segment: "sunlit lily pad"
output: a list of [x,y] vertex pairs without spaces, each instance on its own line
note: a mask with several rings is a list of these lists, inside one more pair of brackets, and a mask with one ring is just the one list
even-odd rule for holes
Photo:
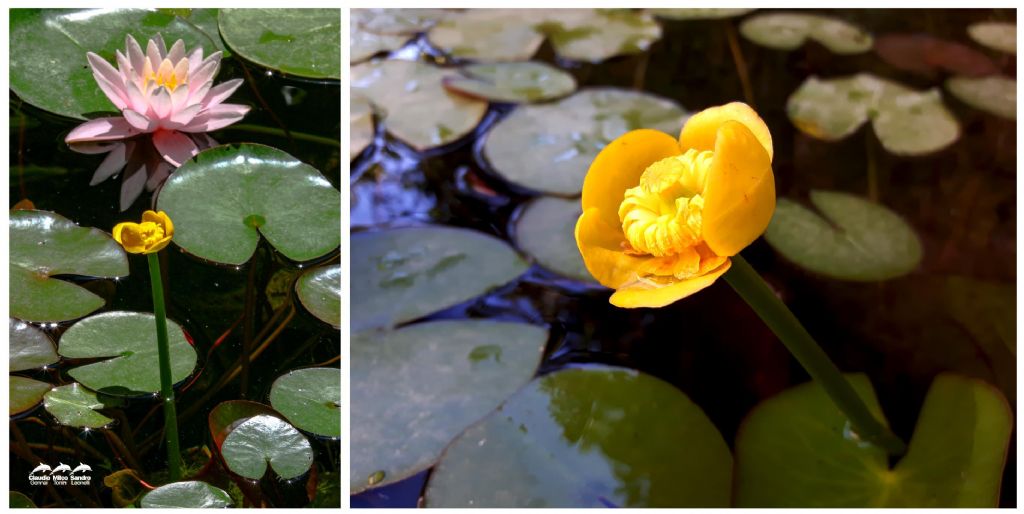
[[580,281],[596,283],[586,268],[574,238],[575,226],[582,212],[582,208],[579,199],[564,199],[552,197],[540,197],[529,202],[520,214],[515,226],[515,241],[517,246],[530,255],[542,266],[561,275]]
[[429,42],[452,57],[486,62],[501,61],[517,61],[528,60],[536,53],[544,39],[544,35],[534,28],[534,23],[538,20],[537,9],[472,9],[461,13],[453,14],[432,27],[427,34]]
[[35,369],[55,363],[59,360],[54,344],[46,333],[33,325],[11,318],[9,322],[9,371],[19,371]]
[[9,379],[9,415],[13,416],[29,410],[39,404],[43,399],[44,394],[54,386],[47,383],[25,377],[11,375]]
[[1002,22],[978,22],[967,27],[967,31],[971,38],[983,45],[996,50],[1012,54],[1016,54],[1016,43],[1017,39],[1016,30],[1016,25],[1012,23]]
[[770,245],[789,260],[810,271],[845,280],[864,281],[886,280],[904,275],[916,268],[922,257],[922,246],[914,230],[898,215],[885,207],[851,194],[826,191],[811,191],[809,200],[818,213],[788,198],[779,199],[774,215],[765,233],[765,238]]
[[[68,370],[68,374],[86,387],[111,395],[136,395],[160,391],[160,378],[155,316],[148,313],[113,311],[92,316],[73,325],[61,336],[58,351],[62,357],[75,359],[110,358]],[[195,349],[188,343],[181,328],[171,320],[167,320],[172,377],[173,382],[178,382],[188,377],[195,367],[197,360]]]
[[448,227],[429,226],[397,229],[352,235],[351,244],[351,329],[353,333],[371,328],[389,327],[427,315],[473,298],[510,281],[526,270],[527,264],[514,250],[501,240],[476,231]]
[[126,255],[120,245],[107,234],[97,229],[84,228],[55,213],[45,211],[11,210],[9,219],[10,265],[9,285],[10,315],[23,320],[41,322],[56,322],[79,318],[103,306],[104,300],[81,286],[51,277],[66,275],[78,275],[91,277],[112,278],[127,276],[129,269]]
[[441,146],[456,141],[472,131],[482,119],[488,107],[486,102],[471,99],[448,92],[443,86],[443,78],[455,73],[426,63],[400,60],[385,60],[363,63],[352,67],[351,87],[354,94],[360,94],[380,108],[386,130],[392,135],[419,151]]
[[406,35],[378,34],[366,31],[358,27],[354,19],[350,23],[349,40],[350,62],[354,64],[365,61],[378,54],[393,51],[399,49],[409,41],[411,36]]
[[779,50],[793,50],[800,47],[809,39],[816,41],[837,54],[854,54],[866,52],[871,49],[873,42],[871,35],[859,27],[841,20],[824,16],[809,14],[779,13],[754,15],[744,20],[740,27],[741,34],[749,40],[760,45]]
[[953,77],[947,80],[946,87],[952,94],[965,103],[971,106],[1007,119],[1016,119],[1016,101],[1017,87],[1015,79],[999,76],[990,76],[981,78],[959,77]]
[[221,9],[219,15],[219,26],[221,35],[228,46],[240,56],[257,64],[289,74],[303,77],[341,79],[341,13],[339,9],[283,8],[267,9]]
[[[891,508],[996,507],[1014,415],[1005,399],[991,386],[973,379],[944,373],[935,379],[922,407],[908,452],[891,470],[885,451],[859,440],[846,419],[815,382],[788,390],[760,404],[746,419],[736,439],[736,504],[740,507],[790,507],[847,508],[886,507]],[[864,375],[849,375],[851,382],[875,413],[881,412],[871,385]]]
[[262,145],[245,143],[217,147],[203,151],[177,169],[165,183],[158,199],[158,207],[169,215],[175,224],[174,244],[199,257],[224,264],[240,265],[249,260],[256,248],[261,234],[278,251],[293,261],[306,261],[326,255],[340,245],[340,194],[320,172],[280,150]]
[[576,88],[576,82],[571,74],[541,62],[518,62],[514,63],[483,64],[471,65],[461,68],[462,76],[449,76],[444,81],[445,87],[453,92],[474,98],[496,102],[518,103],[523,102],[534,102],[555,99],[572,93]]
[[617,56],[641,53],[645,51],[655,42],[661,38],[662,32],[661,27],[650,14],[624,9],[547,9],[537,11],[543,15],[541,23],[537,25],[538,29],[548,36],[558,55],[563,58],[577,61],[598,62]]
[[222,443],[220,450],[227,465],[231,471],[241,476],[255,480],[262,478],[267,471],[268,463],[278,477],[285,480],[301,476],[309,469],[313,461],[313,452],[309,442],[301,433],[288,423],[275,416],[269,415],[258,415],[248,419],[230,431]]
[[319,319],[337,328],[340,327],[341,305],[341,269],[340,265],[320,267],[308,270],[297,281],[295,286],[298,297],[307,310]]
[[105,407],[104,403],[98,398],[96,393],[77,383],[73,383],[48,390],[44,397],[44,407],[60,424],[72,427],[83,428],[101,428],[114,421],[96,411]]
[[372,487],[393,483],[425,469],[434,463],[445,446],[465,428],[494,409],[534,375],[547,339],[547,330],[532,325],[484,320],[447,320],[412,325],[392,332],[369,332],[353,335],[351,342],[352,425],[350,486],[353,493]]
[[432,26],[440,20],[452,14],[452,12],[442,9],[406,8],[360,8],[351,10],[351,18],[361,29],[378,34],[401,34],[410,35],[424,31]]
[[494,126],[487,136],[483,153],[493,170],[507,180],[520,186],[545,193],[572,196],[580,194],[585,176],[591,162],[608,143],[630,130],[641,128],[654,128],[673,135],[678,134],[688,115],[674,102],[644,93],[610,88],[588,88],[556,103],[520,106]]
[[156,488],[144,495],[141,500],[141,507],[146,508],[225,508],[231,506],[233,502],[227,492],[201,481],[185,481],[167,484]]
[[787,108],[789,118],[804,133],[823,140],[836,141],[851,135],[869,119],[882,145],[890,152],[900,155],[921,155],[941,150],[955,141],[960,137],[960,126],[956,119],[943,104],[939,90],[917,91],[869,74],[860,74],[848,77],[824,80],[811,76],[789,98]]
[[373,143],[375,135],[375,129],[372,108],[368,100],[361,96],[353,94],[350,100],[350,160],[354,159]]
[[426,490],[427,507],[525,508],[646,507],[728,507],[731,493],[732,461],[728,445],[700,408],[672,385],[645,374],[626,369],[603,367],[561,370],[533,381],[484,420],[470,428],[451,444],[434,470]]
[[336,368],[308,368],[293,371],[277,378],[271,387],[270,402],[272,406],[298,428],[324,437],[341,437],[341,415],[340,411],[341,391],[341,371]]
[[744,15],[754,10],[750,8],[657,8],[655,9],[647,9],[648,12],[660,18],[676,20],[697,20],[720,19],[736,17]]
[[11,509],[22,508],[37,508],[30,498],[24,494],[16,491],[9,491],[9,506]]

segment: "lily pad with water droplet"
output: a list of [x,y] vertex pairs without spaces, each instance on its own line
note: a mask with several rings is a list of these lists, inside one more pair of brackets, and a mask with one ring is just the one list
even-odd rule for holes
[[100,400],[96,393],[77,383],[56,387],[48,391],[44,396],[44,407],[61,425],[79,428],[101,428],[114,421],[96,411],[105,407],[104,402]]
[[450,91],[473,98],[495,102],[519,103],[524,102],[535,102],[554,99],[570,94],[576,89],[576,82],[571,74],[541,62],[518,62],[514,63],[480,64],[461,67],[462,76],[447,77],[444,81],[444,86]]
[[80,227],[70,220],[49,211],[19,210],[9,212],[10,269],[10,316],[24,320],[40,322],[60,322],[81,317],[103,306],[105,300],[80,286],[54,277],[79,275],[88,277],[113,278],[126,276],[129,270],[125,252],[108,234],[96,229]]
[[[155,318],[154,314],[122,311],[110,311],[90,317],[77,323],[64,332],[59,342],[58,353],[65,358],[78,359],[109,358],[101,361],[83,365],[69,370],[68,374],[83,385],[105,394],[120,396],[132,396],[161,391]],[[183,330],[173,320],[167,320],[172,380],[177,383],[188,377],[196,366],[197,358],[195,350],[187,341]]]
[[283,8],[267,9],[220,9],[218,25],[221,35],[228,46],[239,55],[249,61],[284,73],[303,77],[341,79],[341,13],[339,9]]
[[947,80],[946,87],[953,95],[965,103],[971,106],[1007,119],[1016,119],[1016,103],[1017,87],[1015,79],[999,76],[990,76],[981,78],[961,77],[953,77]]
[[9,322],[9,371],[21,371],[34,369],[56,363],[59,359],[53,343],[47,334],[38,328],[22,321],[11,318]]
[[435,226],[423,226],[357,234],[351,237],[351,329],[353,333],[373,328],[388,327],[416,319],[476,297],[517,277],[527,269],[527,264],[511,247],[497,238],[472,230]]
[[978,22],[967,27],[967,31],[971,38],[985,46],[1000,51],[1012,54],[1016,54],[1016,43],[1017,39],[1016,30],[1016,25],[1013,23],[1001,22]]
[[800,47],[809,39],[816,41],[837,54],[856,54],[866,52],[872,48],[873,40],[870,34],[859,27],[839,19],[811,14],[771,13],[752,16],[744,20],[740,27],[741,34],[750,41],[760,45],[779,50],[793,50]]
[[223,490],[201,481],[186,481],[171,483],[155,488],[144,495],[141,500],[141,508],[226,508],[233,504],[229,494]]
[[21,376],[13,375],[9,377],[9,415],[12,416],[25,412],[33,408],[41,402],[45,393],[50,390],[53,386],[47,383]]
[[[737,436],[735,502],[738,507],[856,508],[873,507],[904,508],[995,507],[998,503],[1000,486],[1014,416],[1002,394],[986,383],[957,375],[941,374],[934,380],[922,407],[907,454],[891,469],[884,451],[859,439],[844,415],[833,404],[818,384],[811,382],[786,391],[761,403],[745,420]],[[864,375],[848,375],[850,382],[875,414],[881,413],[871,384]]]
[[449,446],[431,475],[425,494],[427,507],[525,508],[646,507],[729,507],[731,491],[732,461],[728,445],[701,409],[675,387],[649,375],[621,368],[590,367],[581,369],[565,369],[534,380],[485,419],[467,430]]
[[352,425],[350,486],[353,493],[402,480],[432,466],[445,446],[465,428],[491,411],[533,377],[548,336],[546,329],[530,325],[486,320],[446,320],[417,324],[389,332],[366,332],[354,335],[351,342]]
[[721,19],[736,17],[744,15],[754,10],[750,8],[656,8],[654,9],[647,9],[648,12],[660,18],[676,20],[698,20]]
[[249,479],[259,480],[266,474],[268,463],[277,476],[286,480],[303,475],[310,467],[313,461],[313,452],[309,442],[299,431],[289,424],[276,416],[261,414],[249,418],[230,431],[221,444],[220,450],[226,464],[232,472]]
[[375,135],[375,129],[373,115],[373,111],[369,101],[360,95],[351,95],[350,104],[350,160],[354,159],[373,143]]
[[291,422],[295,427],[320,436],[338,438],[341,434],[341,415],[340,411],[341,391],[341,371],[336,368],[308,368],[292,371],[277,378],[271,387],[269,398],[271,405]]
[[873,281],[886,280],[904,275],[916,268],[922,257],[922,246],[914,230],[898,215],[885,207],[851,194],[826,191],[811,191],[810,202],[818,212],[785,198],[779,200],[773,217],[764,235],[767,242],[787,259],[810,271],[840,279],[858,281]]
[[505,61],[521,61],[530,59],[538,50],[545,36],[533,27],[538,15],[536,9],[472,9],[456,14],[452,14],[432,27],[426,35],[431,44],[452,57],[460,59],[467,59],[484,62]]
[[307,261],[321,257],[336,249],[340,243],[340,194],[319,171],[278,149],[256,144],[244,143],[214,147],[204,151],[185,163],[165,182],[158,199],[158,209],[166,212],[175,224],[174,243],[193,255],[222,264],[240,265],[249,260],[256,248],[261,234],[280,254],[295,261]]
[[341,269],[340,265],[320,267],[308,270],[298,279],[295,286],[298,297],[307,310],[319,319],[335,327],[340,329],[341,303]]
[[616,56],[638,54],[648,50],[652,44],[660,39],[662,34],[661,27],[650,14],[626,9],[546,9],[537,11],[542,17],[536,28],[548,36],[556,52],[560,57],[576,61],[597,63]]
[[517,185],[544,193],[571,196],[580,195],[583,181],[591,162],[608,143],[630,130],[641,128],[652,128],[671,134],[678,134],[687,118],[687,113],[674,102],[648,94],[611,88],[586,88],[565,99],[549,104],[520,106],[494,126],[487,136],[483,154],[494,171],[503,178]]
[[551,197],[540,197],[529,202],[523,209],[515,225],[515,237],[516,245],[536,260],[538,264],[559,274],[575,280],[592,283],[596,282],[586,268],[574,238],[575,226],[582,212],[579,199],[566,199]]

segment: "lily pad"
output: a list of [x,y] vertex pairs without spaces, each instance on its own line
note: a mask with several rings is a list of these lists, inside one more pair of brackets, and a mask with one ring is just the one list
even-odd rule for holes
[[362,29],[356,25],[354,18],[350,23],[349,39],[350,63],[355,64],[365,61],[378,54],[385,52],[390,52],[398,49],[405,45],[412,37],[408,35],[376,34]]
[[1012,54],[1016,54],[1016,43],[1017,39],[1016,30],[1016,25],[1013,23],[999,22],[978,22],[967,27],[967,31],[971,38],[985,46],[1000,51]]
[[483,62],[528,60],[535,54],[544,40],[544,35],[533,26],[539,18],[537,9],[471,9],[458,14],[454,14],[439,22],[428,31],[427,38],[431,44],[456,59],[469,59]]
[[[109,395],[131,396],[160,391],[160,377],[155,315],[147,313],[112,311],[96,315],[81,321],[70,327],[61,337],[58,352],[62,357],[76,359],[111,358],[68,370],[69,375],[86,387]],[[189,344],[182,329],[172,320],[167,320],[172,379],[175,383],[181,381],[192,373],[197,361],[195,349]]]
[[783,198],[779,200],[773,217],[764,235],[767,242],[787,259],[808,270],[838,279],[858,281],[881,281],[905,275],[916,268],[922,257],[922,246],[914,230],[898,215],[885,207],[851,194],[826,191],[811,191],[810,202],[818,212],[809,209],[792,200]]
[[576,89],[576,81],[572,75],[557,68],[541,62],[517,62],[515,63],[481,64],[465,66],[460,70],[463,76],[446,77],[443,84],[449,90],[462,95],[487,101],[512,103],[535,102],[554,99],[570,94]]
[[100,401],[96,393],[77,383],[62,386],[55,387],[44,394],[44,407],[61,425],[79,428],[101,428],[114,421],[96,411],[105,407],[104,403]]
[[341,413],[339,409],[341,398],[341,371],[336,368],[308,368],[293,371],[279,377],[274,381],[269,395],[271,405],[291,422],[295,427],[317,435],[336,438],[341,436]]
[[856,54],[866,52],[872,48],[873,40],[870,34],[857,26],[838,19],[812,14],[772,13],[752,16],[744,20],[740,27],[741,34],[750,41],[763,46],[780,50],[793,50],[805,44],[808,39],[816,41],[836,54]]
[[471,132],[482,119],[487,110],[488,103],[449,93],[443,86],[443,78],[454,73],[426,63],[400,60],[385,60],[363,63],[352,67],[351,87],[353,93],[362,95],[379,108],[382,114],[382,122],[389,133],[417,150],[421,151],[454,142]]
[[319,319],[335,327],[340,329],[341,303],[341,269],[340,265],[313,268],[304,273],[296,283],[296,291],[300,300],[307,310]]
[[82,287],[53,277],[67,275],[75,275],[103,278],[125,277],[129,271],[126,254],[118,243],[107,234],[97,229],[85,228],[55,213],[46,211],[18,210],[9,213],[10,273],[10,315],[23,320],[39,322],[56,322],[79,318],[103,306],[103,299]]
[[941,150],[956,141],[960,135],[960,126],[956,119],[943,104],[939,90],[917,91],[866,73],[849,77],[824,80],[811,76],[788,99],[787,110],[790,119],[801,131],[816,138],[831,141],[840,140],[852,134],[869,119],[883,147],[896,155],[921,155]]
[[427,507],[523,508],[648,507],[728,507],[731,495],[732,461],[728,445],[698,405],[668,383],[636,371],[619,368],[599,367],[563,370],[539,378],[504,403],[500,409],[466,431],[449,446],[431,475],[425,494]]
[[[926,398],[907,454],[891,469],[885,451],[859,440],[846,419],[816,383],[806,383],[761,403],[745,420],[736,441],[736,504],[740,507],[860,508],[869,507],[905,508],[996,507],[1014,415],[1005,399],[993,387],[976,380],[944,373],[935,379]],[[853,386],[876,414],[881,412],[871,385],[864,375],[849,375]]]
[[218,263],[240,265],[249,260],[256,248],[261,234],[281,254],[295,261],[306,261],[324,256],[340,245],[340,194],[320,172],[278,149],[256,144],[244,143],[216,147],[203,151],[177,169],[165,183],[158,199],[158,208],[166,212],[175,223],[174,242],[189,253]]
[[565,99],[550,104],[521,106],[495,125],[487,136],[483,153],[493,170],[505,179],[520,186],[544,193],[569,196],[581,194],[584,178],[591,162],[608,143],[630,130],[641,128],[653,128],[672,134],[678,133],[688,117],[687,113],[672,101],[643,93],[611,88],[586,88]]
[[244,421],[230,432],[223,441],[220,450],[227,465],[232,472],[249,479],[258,480],[266,474],[268,463],[280,479],[288,480],[300,476],[308,471],[313,461],[313,452],[309,442],[301,433],[288,423],[275,416],[267,415],[257,415]]
[[350,160],[354,159],[373,143],[375,135],[375,129],[372,108],[368,100],[359,95],[352,94],[350,101]]
[[240,56],[262,66],[300,77],[341,79],[341,13],[339,9],[283,8],[268,9],[220,9],[218,22],[221,35],[228,46]]
[[351,19],[363,30],[378,34],[401,34],[410,35],[425,31],[442,19],[454,13],[444,9],[404,8],[360,8],[351,10]]
[[52,340],[40,329],[27,323],[11,318],[9,322],[9,371],[21,371],[39,368],[58,362],[59,358],[54,347]]
[[981,78],[959,77],[953,77],[947,80],[946,87],[953,95],[968,105],[1004,118],[1015,120],[1017,111],[1016,102],[1017,87],[1015,79],[999,76],[990,76]]
[[92,51],[113,62],[115,49],[124,50],[125,37],[132,34],[145,48],[145,42],[159,33],[169,43],[182,38],[187,48],[203,47],[208,55],[216,50],[216,43],[197,26],[188,20],[162,11],[138,9],[10,9],[10,88],[23,100],[46,111],[77,119],[85,119],[94,113],[116,111],[115,107],[99,88],[87,63],[86,53]]
[[44,396],[53,386],[47,383],[24,377],[11,375],[9,378],[9,415],[14,416],[32,409],[42,401]]
[[926,34],[888,34],[878,38],[874,46],[876,53],[889,64],[897,68],[932,78],[941,71],[975,77],[991,75],[998,72],[998,66],[984,53],[955,41],[949,41]]
[[647,9],[648,12],[660,18],[676,20],[696,20],[723,19],[741,16],[753,11],[755,9],[747,8],[657,8],[655,9]]
[[574,237],[576,223],[583,211],[579,199],[564,199],[552,197],[540,197],[529,202],[520,214],[515,226],[515,241],[517,246],[530,255],[542,266],[559,274],[575,280],[592,283],[596,282],[586,268]]
[[207,483],[199,481],[185,481],[167,484],[156,488],[144,495],[141,500],[141,508],[226,508],[232,505],[233,503],[228,493]]
[[350,487],[353,493],[399,481],[432,466],[447,444],[465,428],[491,411],[532,378],[539,363],[548,335],[545,329],[531,325],[483,320],[447,320],[412,325],[395,331],[354,334],[351,341],[352,426]]
[[30,498],[22,493],[14,491],[9,491],[9,507],[13,509],[18,508],[37,508]]
[[536,27],[548,36],[556,52],[560,57],[571,60],[597,63],[616,56],[641,53],[649,49],[652,44],[661,38],[662,32],[661,27],[650,14],[624,9],[546,9],[536,11],[543,14],[542,22]]

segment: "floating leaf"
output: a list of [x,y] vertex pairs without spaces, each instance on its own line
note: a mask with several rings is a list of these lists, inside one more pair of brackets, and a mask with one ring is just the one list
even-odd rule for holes
[[904,275],[916,268],[922,257],[922,246],[913,229],[899,216],[885,207],[856,196],[838,192],[811,191],[810,202],[820,214],[792,200],[783,198],[779,200],[773,217],[765,233],[765,240],[787,259],[808,270],[839,279],[859,281],[874,281],[890,279]]
[[989,76],[980,78],[960,77],[953,77],[947,80],[946,87],[953,95],[968,105],[1004,118],[1016,120],[1016,95],[1017,87],[1015,79],[999,76]]
[[[748,416],[736,437],[736,504],[740,507],[858,508],[869,507],[907,508],[994,507],[998,504],[999,489],[1014,417],[1005,399],[992,387],[980,381],[945,373],[935,379],[926,398],[907,454],[891,470],[884,450],[861,441],[851,429],[850,424],[816,382],[804,384],[763,402]],[[864,375],[849,375],[852,384],[876,415],[881,412],[871,385]]]
[[662,33],[661,27],[650,14],[622,9],[545,9],[536,11],[543,14],[543,21],[536,27],[548,36],[559,56],[566,59],[588,62],[600,62],[615,56],[642,53],[661,37]]
[[51,388],[44,396],[44,407],[61,425],[79,428],[100,428],[105,426],[113,420],[95,411],[105,407],[104,403],[100,401],[96,394],[77,383]]
[[757,44],[779,50],[793,50],[800,47],[809,39],[816,41],[836,54],[854,54],[866,52],[872,48],[872,36],[859,27],[838,19],[818,15],[785,13],[772,13],[752,16],[744,20],[740,26],[740,32],[747,39]]
[[24,371],[43,367],[57,362],[59,358],[52,342],[45,332],[36,327],[19,320],[11,318],[9,322],[9,371]]
[[25,412],[33,408],[41,402],[45,393],[50,390],[53,386],[47,383],[24,377],[11,375],[9,378],[9,415],[12,416]]
[[233,502],[227,492],[201,481],[186,481],[167,484],[156,488],[144,495],[141,500],[141,508],[225,508],[231,506]]
[[242,57],[257,64],[286,73],[302,77],[341,79],[341,14],[339,9],[283,8],[267,9],[221,9],[219,16],[220,32],[226,44]]
[[350,99],[350,160],[354,159],[373,143],[375,135],[375,129],[372,108],[368,100],[361,96],[353,94]]
[[941,71],[971,76],[984,76],[999,72],[996,64],[983,53],[957,42],[944,40],[927,34],[890,34],[879,37],[874,46],[879,56],[889,64],[900,69],[931,77]]
[[523,9],[471,9],[460,13],[454,14],[439,22],[427,33],[428,40],[434,46],[455,58],[488,62],[499,61],[520,61],[530,59],[537,51],[544,39],[544,35],[534,28],[533,24],[538,18],[537,10]]
[[249,260],[256,248],[261,234],[278,251],[293,261],[305,261],[322,257],[340,245],[340,193],[314,168],[277,149],[257,144],[244,144],[219,146],[203,151],[176,170],[163,186],[158,199],[158,208],[168,213],[175,225],[174,244],[199,257],[224,264],[239,265]]
[[610,88],[588,88],[560,101],[548,104],[520,106],[494,126],[487,137],[483,154],[495,172],[512,183],[544,193],[572,196],[581,194],[584,178],[591,162],[608,143],[630,130],[641,128],[652,128],[677,135],[687,118],[685,111],[672,101],[643,93]]
[[571,93],[576,89],[576,82],[572,75],[559,69],[540,62],[517,62],[513,63],[483,64],[471,65],[461,68],[462,76],[451,76],[444,79],[444,86],[449,90],[459,94],[487,101],[515,103],[549,100],[561,97]]
[[268,406],[260,403],[244,400],[232,400],[217,404],[210,412],[208,419],[208,424],[211,436],[216,448],[219,449],[227,435],[237,426],[247,419],[260,415],[280,416],[281,415]]
[[410,40],[410,36],[404,35],[377,34],[366,31],[358,27],[353,18],[350,22],[349,40],[350,63],[355,64],[365,61],[380,53],[393,51],[402,47]]
[[536,379],[481,422],[469,428],[450,445],[430,477],[425,496],[427,507],[523,508],[646,507],[728,507],[731,493],[732,460],[728,446],[701,408],[668,383],[636,371],[618,368],[565,369]]
[[30,498],[22,493],[14,491],[9,491],[9,507],[13,509],[16,508],[37,508]]
[[753,11],[755,9],[747,8],[657,8],[655,9],[647,9],[648,12],[660,18],[676,20],[696,20],[723,19],[741,16]]
[[426,63],[400,60],[385,60],[363,63],[352,67],[351,87],[354,94],[360,94],[376,105],[383,114],[382,122],[389,133],[417,150],[421,151],[454,142],[472,131],[482,119],[487,109],[487,103],[450,93],[443,87],[443,78],[453,73]]
[[334,266],[325,266],[307,270],[298,280],[295,286],[298,297],[307,310],[319,319],[335,327],[340,329],[341,303],[341,268],[339,264]]
[[351,10],[351,19],[363,30],[378,34],[399,34],[410,35],[425,31],[440,20],[450,15],[450,11],[441,9],[403,8],[360,8]]
[[121,246],[107,234],[97,229],[84,228],[55,213],[45,211],[17,210],[9,214],[10,260],[10,316],[28,321],[56,322],[79,318],[103,306],[103,299],[78,285],[51,277],[65,275],[77,275],[105,278],[125,277],[129,270],[126,256]]
[[241,476],[255,480],[261,479],[266,472],[268,463],[279,477],[286,480],[297,477],[307,472],[313,461],[313,452],[308,440],[291,425],[275,416],[269,415],[257,415],[246,420],[228,433],[221,446],[220,450],[227,465],[231,471]]
[[503,241],[479,232],[449,227],[427,226],[395,229],[377,232],[353,234],[351,246],[351,329],[353,333],[372,328],[389,327],[424,316],[470,299],[512,280],[526,270],[527,264]]
[[574,237],[576,223],[582,213],[581,205],[579,199],[565,199],[550,197],[540,197],[529,202],[523,209],[515,225],[515,241],[517,246],[530,255],[542,266],[561,275],[583,282],[597,283],[586,268]]
[[[58,352],[62,357],[76,359],[111,358],[68,370],[68,374],[86,387],[109,395],[128,396],[159,392],[161,388],[155,316],[148,313],[110,311],[87,318],[70,327],[61,337]],[[172,380],[178,382],[188,377],[195,367],[198,358],[194,349],[187,341],[184,332],[175,322],[167,320]]]
[[339,409],[341,398],[341,371],[336,368],[309,368],[292,371],[277,378],[271,387],[269,398],[272,406],[298,428],[321,436],[338,438],[341,434],[341,414]]
[[469,425],[491,411],[532,377],[538,365],[547,337],[547,330],[532,325],[484,320],[447,320],[412,325],[392,332],[369,332],[353,335],[351,343],[352,424],[350,485],[352,493],[402,480],[432,465],[448,442]]
[[979,22],[968,26],[967,31],[971,38],[983,45],[996,50],[1012,54],[1016,54],[1016,25],[1013,23],[999,22]]

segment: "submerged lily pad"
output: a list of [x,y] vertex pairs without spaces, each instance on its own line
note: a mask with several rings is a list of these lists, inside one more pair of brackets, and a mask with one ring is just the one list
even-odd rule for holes
[[34,369],[56,363],[59,359],[53,343],[47,334],[33,325],[11,318],[9,322],[9,371],[21,371]]
[[978,22],[967,27],[967,31],[971,38],[983,45],[996,50],[1012,54],[1016,54],[1016,25],[1013,23],[1001,22]]
[[656,8],[654,9],[647,9],[648,12],[660,18],[676,20],[697,20],[720,19],[735,17],[744,15],[755,10],[750,8]]
[[779,200],[773,217],[764,235],[767,242],[787,259],[808,270],[839,279],[859,281],[878,281],[902,276],[916,268],[922,257],[922,246],[914,230],[898,215],[885,207],[851,194],[826,191],[811,191],[810,201],[820,214],[792,200],[783,198]]
[[340,194],[319,171],[278,149],[256,144],[244,143],[216,147],[203,151],[177,169],[165,183],[158,197],[158,208],[166,212],[174,222],[176,231],[173,242],[191,254],[222,264],[240,265],[249,260],[256,248],[261,234],[281,254],[295,261],[305,261],[324,256],[340,245]]
[[352,94],[350,100],[350,160],[354,159],[373,143],[375,135],[375,129],[372,108],[368,100],[359,95]]
[[586,268],[574,237],[576,223],[583,211],[579,199],[564,199],[552,197],[540,197],[529,202],[521,213],[515,227],[515,241],[517,246],[530,255],[542,266],[561,275],[580,281],[594,283],[596,282]]
[[430,29],[427,36],[430,43],[454,58],[463,59],[470,59],[483,62],[528,60],[537,52],[545,36],[533,27],[537,17],[536,9],[472,9],[447,17]]
[[479,320],[447,320],[412,325],[395,331],[355,334],[351,342],[352,425],[350,486],[353,493],[402,480],[432,465],[449,442],[469,425],[491,411],[532,377],[539,363],[548,334],[543,328],[525,324]]
[[998,67],[986,54],[958,42],[946,40],[926,34],[887,34],[878,38],[874,46],[876,53],[889,64],[897,68],[919,74],[930,78],[942,71],[969,76],[986,76],[998,72]]
[[361,94],[382,111],[382,122],[389,133],[419,151],[441,146],[456,141],[472,131],[482,119],[488,107],[487,103],[450,93],[443,86],[443,78],[453,73],[426,63],[400,60],[384,60],[364,63],[351,67],[351,86],[353,94]]
[[[744,421],[736,441],[736,503],[738,507],[903,508],[996,507],[1014,415],[1005,399],[993,387],[976,380],[944,373],[935,379],[926,398],[907,454],[891,470],[884,450],[859,440],[847,420],[816,383],[808,383],[784,392],[760,404]],[[849,375],[852,384],[876,415],[881,412],[871,385],[864,375]]]
[[467,430],[449,446],[431,475],[425,496],[427,507],[523,508],[648,507],[729,507],[731,491],[732,461],[728,445],[700,407],[671,385],[648,375],[627,369],[602,367],[561,370],[533,381],[485,419]]
[[572,75],[559,69],[541,62],[518,62],[514,63],[483,64],[471,65],[461,68],[462,76],[445,77],[444,85],[448,90],[474,98],[496,102],[518,103],[523,102],[534,102],[558,98],[571,93],[576,89],[576,81]]
[[[65,331],[60,340],[58,353],[66,358],[78,359],[111,357],[109,359],[77,367],[67,371],[70,376],[90,389],[113,395],[135,395],[160,392],[160,373],[155,318],[154,314],[122,311],[112,311],[99,314],[78,322]],[[171,320],[167,320],[172,380],[178,382],[188,377],[195,367],[197,360],[195,349],[188,343],[181,328]]]
[[84,228],[58,214],[46,211],[16,210],[9,214],[10,260],[10,315],[23,320],[41,322],[60,322],[81,317],[103,306],[105,300],[80,286],[52,277],[66,275],[76,275],[104,278],[125,277],[129,272],[127,258],[121,246],[107,234],[97,229]]
[[476,231],[448,227],[427,226],[396,229],[353,235],[351,245],[351,329],[353,333],[372,328],[389,327],[424,316],[470,299],[512,280],[526,270],[527,264],[514,250],[501,240]]
[[289,74],[303,77],[341,79],[341,9],[282,8],[266,9],[221,9],[218,22],[221,34],[226,44],[242,57],[257,64]]
[[800,47],[809,39],[816,41],[836,54],[854,54],[866,52],[871,49],[873,42],[871,35],[859,27],[841,20],[824,16],[809,14],[779,13],[754,15],[744,20],[740,27],[741,34],[749,40],[760,45],[779,50],[793,50]]
[[141,508],[227,508],[233,503],[228,493],[207,483],[199,481],[183,481],[160,486],[146,493],[141,500]]
[[960,137],[960,126],[956,119],[943,104],[940,92],[936,89],[920,92],[869,74],[860,74],[848,77],[824,80],[811,76],[788,99],[787,110],[790,120],[804,133],[828,141],[840,140],[852,134],[869,119],[883,147],[897,155],[921,155],[941,150],[955,141]]
[[298,297],[307,310],[319,319],[335,327],[340,329],[341,303],[341,269],[340,265],[315,268],[307,271],[298,279],[295,286]]
[[616,56],[642,53],[661,37],[662,33],[661,27],[650,14],[624,9],[542,9],[535,11],[542,15],[541,22],[537,25],[538,29],[548,36],[556,52],[560,57],[571,60],[596,63]]
[[293,371],[277,378],[271,387],[270,402],[272,406],[298,428],[325,437],[341,437],[341,415],[340,411],[341,391],[341,371],[336,368],[308,368]]
[[42,401],[45,394],[53,387],[51,384],[24,377],[12,375],[9,379],[9,415],[13,416],[32,409]]
[[989,76],[980,78],[960,77],[953,77],[947,80],[946,87],[953,95],[968,105],[1004,118],[1016,120],[1016,102],[1017,87],[1015,79],[999,76]]
[[549,104],[520,106],[508,116],[496,124],[487,136],[483,153],[493,170],[509,182],[544,193],[572,196],[581,194],[584,178],[591,162],[608,143],[630,130],[641,128],[651,128],[677,135],[687,118],[687,113],[672,101],[647,94],[611,88],[586,88],[565,99]]
[[313,461],[313,452],[309,442],[301,433],[288,423],[275,416],[269,415],[258,415],[248,419],[230,431],[222,443],[220,450],[229,469],[240,476],[255,480],[261,479],[267,471],[268,462],[278,477],[286,480],[300,476],[308,471]]
[[61,425],[79,428],[101,428],[114,421],[96,411],[105,407],[104,403],[100,401],[96,393],[77,383],[56,387],[48,391],[44,396],[44,407]]

